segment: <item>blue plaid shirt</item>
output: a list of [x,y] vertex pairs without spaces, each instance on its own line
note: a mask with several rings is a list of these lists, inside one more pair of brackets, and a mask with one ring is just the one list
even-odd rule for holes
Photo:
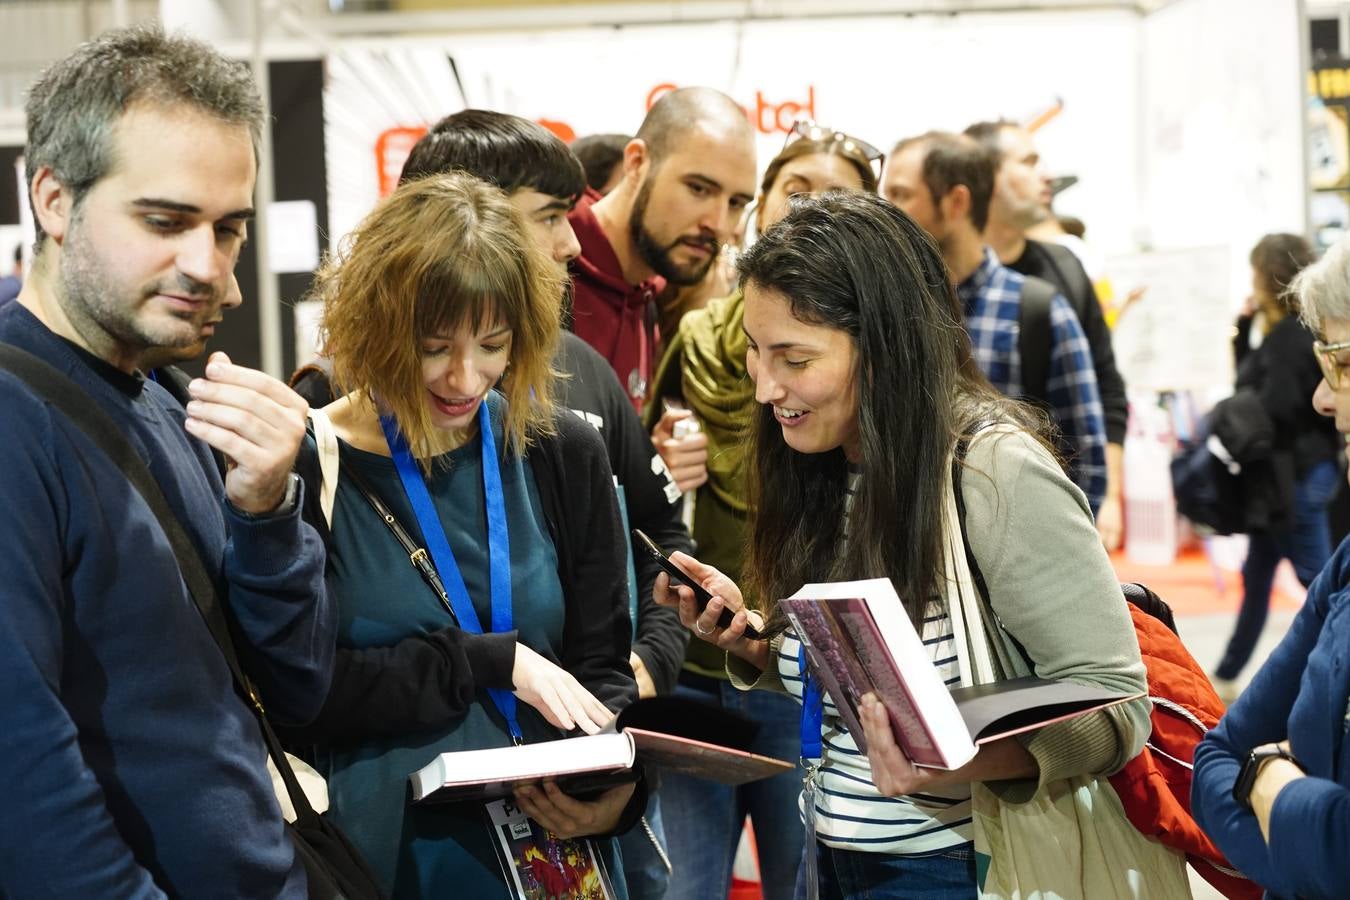
[[[1069,475],[1086,495],[1095,516],[1106,493],[1106,442],[1104,416],[1090,348],[1077,316],[1062,296],[1055,296],[1050,307],[1051,355],[1045,387],[1051,415],[1061,434],[1060,448],[1069,462]],[[957,287],[977,364],[996,388],[1011,398],[1024,396],[1019,346],[1019,314],[1024,276],[1001,264],[992,249],[986,248],[983,263]]]

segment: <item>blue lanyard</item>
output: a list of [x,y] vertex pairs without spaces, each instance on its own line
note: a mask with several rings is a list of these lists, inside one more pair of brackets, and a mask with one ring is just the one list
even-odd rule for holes
[[[382,415],[380,420],[395,466],[436,568],[445,585],[448,598],[459,627],[470,634],[483,634],[483,629],[420,469],[394,419]],[[491,632],[496,633],[509,632],[513,626],[512,589],[508,530],[500,468],[487,401],[485,397],[480,406],[478,419],[481,445],[483,481],[487,509],[491,611]],[[491,699],[506,721],[514,743],[521,744],[523,739],[516,716],[517,698],[510,690],[488,689]]]
[[822,739],[823,695],[818,681],[812,678],[807,662],[804,644],[799,643],[798,659],[799,669],[803,685],[801,721],[800,725],[801,759],[804,765],[809,765],[808,761],[822,759]]

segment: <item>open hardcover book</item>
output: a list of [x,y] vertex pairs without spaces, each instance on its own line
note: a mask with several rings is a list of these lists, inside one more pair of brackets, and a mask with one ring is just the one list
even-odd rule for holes
[[792,770],[795,764],[747,752],[759,726],[729,711],[672,696],[638,700],[622,712],[599,734],[512,747],[444,753],[410,777],[415,802],[451,802],[507,797],[517,785],[553,779],[568,794],[585,793],[636,779],[636,763],[669,769],[734,786]]
[[868,692],[875,693],[887,710],[897,742],[915,765],[955,770],[973,759],[980,744],[1041,727],[1141,697],[1072,682],[1026,677],[985,685],[949,689],[935,667],[888,578],[849,582],[808,584],[781,605],[804,644],[811,670],[839,711],[840,717],[862,751],[867,749],[858,716],[858,701]]

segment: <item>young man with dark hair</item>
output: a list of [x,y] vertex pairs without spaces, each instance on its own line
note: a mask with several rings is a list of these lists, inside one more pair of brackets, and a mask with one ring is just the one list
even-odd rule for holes
[[1077,257],[1064,246],[1029,239],[1026,231],[1052,214],[1049,206],[1052,195],[1030,132],[1013,121],[980,121],[964,131],[993,155],[996,175],[995,188],[984,236],[1003,264],[1022,274],[1040,278],[1054,285],[1074,310],[1088,340],[1103,405],[1107,443],[1107,481],[1105,498],[1096,513],[1099,532],[1108,550],[1118,548],[1123,534],[1122,497],[1123,473],[1123,444],[1128,421],[1128,407],[1125,385],[1115,363],[1110,331],[1093,284]]
[[[274,720],[303,723],[316,713],[328,689],[334,645],[334,611],[324,592],[322,543],[299,516],[301,490],[291,470],[305,427],[305,403],[282,383],[216,353],[190,388],[187,410],[141,374],[164,348],[189,348],[205,340],[228,299],[232,274],[250,217],[263,105],[246,66],[228,61],[201,42],[167,36],[155,26],[138,26],[106,34],[80,47],[41,75],[27,98],[26,182],[38,235],[33,269],[17,300],[0,311],[0,341],[17,346],[66,376],[109,417],[142,458],[220,591],[240,657]],[[21,379],[0,373],[0,507],[10,511],[0,528],[0,779],[7,793],[0,814],[0,895],[14,897],[306,897],[306,877],[287,833],[267,769],[259,725],[181,576],[175,552],[151,509],[105,452]],[[211,450],[230,458],[223,484]]]
[[[1059,428],[1072,479],[1084,491],[1094,511],[1101,503],[1105,489],[1105,438],[1100,398],[1087,343],[1073,310],[1050,284],[1021,275],[1002,265],[982,237],[995,183],[992,156],[972,138],[940,132],[900,141],[889,156],[881,192],[927,231],[939,245],[958,295],[977,362],[995,387],[1011,397],[1029,397],[1045,406]],[[1045,358],[1032,360],[1024,355],[1024,305],[1040,302],[1030,295],[1038,290],[1049,320],[1045,346],[1036,349]],[[1044,373],[1044,384],[1031,385],[1024,359]]]
[[722,245],[732,240],[740,218],[755,192],[755,135],[742,109],[723,93],[707,88],[684,88],[666,94],[652,106],[633,140],[624,148],[622,182],[606,196],[588,191],[569,216],[581,245],[581,255],[570,264],[573,277],[573,330],[608,359],[635,408],[640,410],[647,400],[648,386],[660,357],[655,300],[668,283],[686,287],[700,283],[716,260]]

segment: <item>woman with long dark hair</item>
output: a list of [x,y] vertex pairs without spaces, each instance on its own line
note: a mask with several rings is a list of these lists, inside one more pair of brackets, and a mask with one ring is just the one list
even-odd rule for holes
[[[674,451],[683,441],[655,441],[673,474],[687,488],[696,484],[692,532],[703,560],[738,580],[746,536],[746,450],[743,438],[755,413],[754,386],[746,373],[747,342],[742,327],[744,296],[740,289],[684,316],[671,339],[656,375],[656,403],[649,412],[648,428],[673,421],[660,407],[674,401],[700,423],[707,457],[690,466]],[[672,866],[684,874],[672,880],[666,900],[696,900],[728,893],[735,854],[748,813],[755,831],[765,900],[783,900],[791,895],[792,879],[800,858],[802,828],[795,811],[800,780],[793,772],[741,786],[731,786],[673,771],[663,776],[664,817]],[[782,151],[767,166],[753,216],[756,233],[763,233],[787,214],[789,198],[832,190],[860,190],[875,194],[882,155],[872,145],[846,134],[803,122],[794,127]],[[754,752],[781,758],[793,758],[798,737],[795,703],[783,695],[738,692],[726,679],[721,650],[692,641],[676,686],[677,695],[738,711],[759,723]]]
[[[801,646],[776,604],[806,583],[889,577],[941,675],[952,686],[962,679],[952,624],[946,550],[959,528],[947,515],[957,443],[969,439],[960,485],[970,549],[982,572],[1002,639],[991,638],[1004,677],[1033,674],[1131,692],[1144,691],[1144,672],[1129,616],[1082,492],[1070,482],[1043,437],[1044,422],[1032,410],[995,393],[977,370],[942,258],[929,237],[897,208],[875,196],[836,193],[793,202],[792,211],[745,254],[740,263],[749,372],[757,384],[749,483],[752,528],[744,577],[763,609],[745,610],[737,584],[712,567],[677,554],[678,561],[716,596],[700,614],[689,590],[658,579],[656,600],[679,604],[682,621],[702,639],[728,651],[727,670],[739,685],[803,694]],[[817,842],[805,850],[804,863],[818,864],[818,889],[821,897],[969,897],[976,889],[970,783],[984,782],[1010,803],[1030,799],[1040,787],[1074,776],[1112,773],[1139,751],[1149,731],[1147,703],[1139,700],[984,746],[971,763],[952,772],[914,767],[895,746],[878,703],[863,703],[869,753],[863,756],[826,701],[819,730],[822,745],[810,818]],[[748,621],[767,629],[770,640],[748,640],[743,634]],[[729,628],[716,625],[723,608],[736,610]]]

